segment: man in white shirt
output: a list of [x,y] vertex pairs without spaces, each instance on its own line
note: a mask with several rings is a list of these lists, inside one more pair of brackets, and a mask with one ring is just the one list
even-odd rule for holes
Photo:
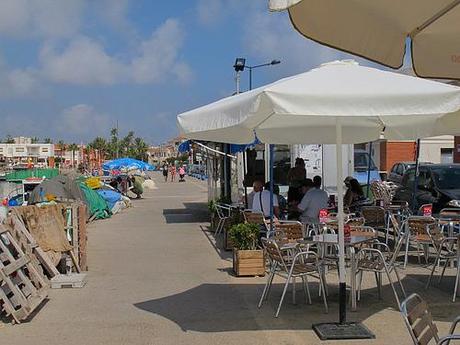
[[[265,217],[270,217],[270,195],[271,193],[266,183],[266,189],[262,191],[255,193],[253,199],[252,210],[255,212],[262,212]],[[273,213],[275,217],[279,217],[279,205],[277,196],[273,194]]]
[[253,206],[254,195],[259,192],[263,190],[263,185],[262,181],[258,180],[255,180],[253,183],[253,189],[247,196],[247,201],[248,203],[247,208],[252,210]]
[[312,223],[315,224],[319,222],[319,213],[321,209],[327,208],[328,202],[328,193],[321,189],[321,176],[315,176],[313,180],[314,187],[309,190],[304,196],[298,206],[299,211],[302,212],[300,219],[302,223],[308,224]]

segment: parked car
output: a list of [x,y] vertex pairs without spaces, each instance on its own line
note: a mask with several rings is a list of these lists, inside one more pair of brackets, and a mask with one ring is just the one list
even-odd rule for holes
[[[433,212],[437,213],[444,208],[460,208],[460,164],[421,164],[419,167],[419,175],[415,200],[417,209],[424,204],[433,204]],[[401,186],[395,192],[394,200],[406,201],[411,205],[414,192],[415,166],[407,170],[403,176]]]
[[370,167],[370,182],[375,181],[380,181],[381,179],[378,168],[376,166],[372,158],[369,158],[369,155],[367,151],[359,149],[354,149],[354,170],[353,177],[356,178],[361,185],[366,185],[368,177],[368,171]]
[[[394,183],[398,185],[401,185],[403,176],[406,171],[411,168],[414,168],[416,163],[414,162],[399,162],[394,164],[389,173],[388,176],[387,180]],[[421,162],[418,164],[423,165],[430,164],[432,163],[426,162]]]

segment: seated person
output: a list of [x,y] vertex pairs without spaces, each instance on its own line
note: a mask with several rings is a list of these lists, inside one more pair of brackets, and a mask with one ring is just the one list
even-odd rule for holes
[[280,195],[280,189],[278,185],[274,185],[274,195],[277,197],[280,211],[280,214],[287,211],[287,202],[286,198],[282,195]]
[[300,203],[297,207],[301,214],[300,219],[302,223],[309,224],[315,224],[319,223],[319,213],[321,209],[327,208],[328,204],[328,193],[321,189],[321,176],[315,176],[313,180],[313,187],[308,190],[303,197]]
[[362,188],[357,179],[347,177],[347,178],[344,182],[346,183],[345,184],[348,188],[344,196],[344,207],[349,208],[353,208],[354,205],[366,199],[363,192]]
[[[255,193],[253,198],[252,209],[255,212],[259,212],[263,213],[266,218],[270,217],[270,195],[271,193],[269,189],[269,183],[268,185],[268,189],[263,190]],[[274,195],[273,200],[273,214],[276,218],[279,217],[279,204],[276,195]]]

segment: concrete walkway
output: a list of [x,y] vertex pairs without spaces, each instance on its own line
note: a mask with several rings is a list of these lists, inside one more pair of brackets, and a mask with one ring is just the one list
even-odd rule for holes
[[[47,304],[29,322],[16,326],[0,324],[0,344],[29,345],[154,344],[164,345],[171,344],[316,344],[321,343],[311,330],[312,322],[335,321],[338,313],[334,279],[337,274],[331,272],[329,280],[330,298],[330,313],[325,315],[321,301],[317,294],[317,282],[312,283],[313,305],[302,303],[302,294],[299,289],[297,305],[293,305],[288,293],[279,318],[275,319],[273,315],[282,290],[281,280],[274,288],[265,305],[259,310],[256,306],[266,278],[235,278],[230,273],[231,262],[229,253],[216,250],[212,243],[212,236],[202,230],[206,224],[206,184],[190,179],[185,183],[164,183],[160,175],[154,176],[158,189],[146,192],[144,200],[134,200],[135,207],[107,220],[96,222],[89,227],[89,261],[88,284],[84,289],[52,290]],[[365,290],[357,312],[349,314],[350,319],[362,321],[377,335],[377,340],[360,342],[367,344],[411,344],[398,311],[394,310],[394,300],[388,286],[383,286],[383,300],[376,299],[375,283],[369,279],[364,286]],[[445,288],[424,296],[432,303],[435,317],[442,334],[447,330],[448,322],[459,309],[457,304],[450,303],[451,288]],[[419,274],[415,271],[403,279],[408,292],[423,291],[426,269]],[[359,342],[339,342],[343,344],[355,344]]]

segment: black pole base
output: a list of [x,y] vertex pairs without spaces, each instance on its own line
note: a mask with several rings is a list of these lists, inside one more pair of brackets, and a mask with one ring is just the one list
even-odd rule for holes
[[339,323],[342,324],[346,322],[346,305],[347,301],[346,294],[346,283],[339,283]]
[[312,327],[318,337],[322,340],[339,340],[362,339],[375,339],[375,336],[367,327],[360,323],[355,323],[351,322],[349,323],[325,323],[313,324]]

